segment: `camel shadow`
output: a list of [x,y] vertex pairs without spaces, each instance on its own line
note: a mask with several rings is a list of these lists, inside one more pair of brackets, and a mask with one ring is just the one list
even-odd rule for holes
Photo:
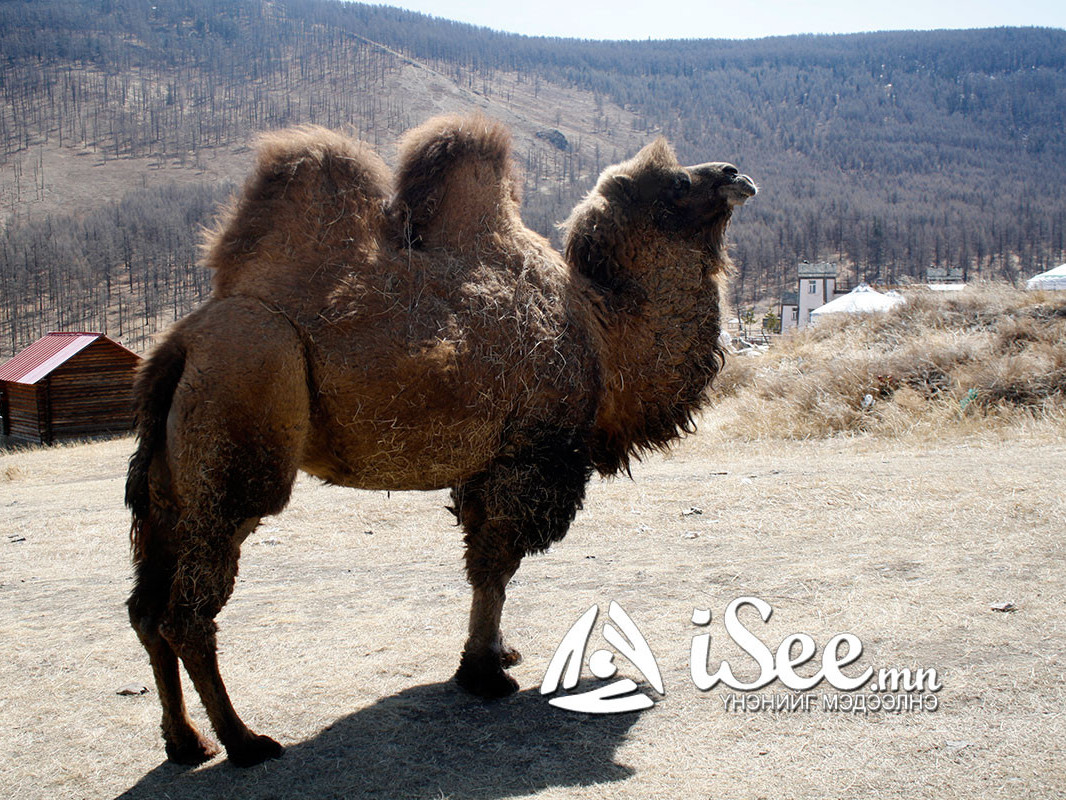
[[336,797],[427,798],[502,798],[528,794],[550,787],[582,786],[623,780],[634,774],[631,768],[614,762],[614,753],[638,718],[637,713],[591,716],[554,709],[535,689],[526,690],[504,700],[488,703],[464,693],[453,681],[410,688],[341,719],[312,738],[286,748],[283,758],[243,771],[223,759],[193,771],[165,761],[120,796],[118,800],[144,800],[160,798],[332,798]]

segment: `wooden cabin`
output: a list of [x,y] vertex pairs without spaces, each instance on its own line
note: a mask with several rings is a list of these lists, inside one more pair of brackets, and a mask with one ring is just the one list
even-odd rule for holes
[[132,384],[141,357],[100,333],[52,332],[28,347],[0,366],[0,429],[5,441],[50,444],[56,441],[118,433],[130,430],[133,425]]

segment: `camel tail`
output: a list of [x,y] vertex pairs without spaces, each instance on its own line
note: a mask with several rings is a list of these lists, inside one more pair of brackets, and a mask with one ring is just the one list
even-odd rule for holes
[[131,546],[134,561],[139,564],[144,558],[150,533],[150,518],[151,510],[149,469],[154,458],[166,444],[166,423],[174,393],[185,367],[185,351],[183,345],[172,336],[156,349],[139,370],[135,381],[134,390],[138,447],[130,459],[125,492],[125,503],[132,511]]

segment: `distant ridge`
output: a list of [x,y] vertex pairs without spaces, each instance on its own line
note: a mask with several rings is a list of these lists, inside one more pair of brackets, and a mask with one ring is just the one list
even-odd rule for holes
[[549,236],[604,166],[626,157],[655,135],[666,135],[684,162],[731,160],[760,181],[761,195],[733,229],[736,305],[769,301],[790,285],[799,260],[834,260],[855,277],[891,283],[921,276],[930,264],[965,267],[969,276],[1017,280],[1066,260],[1066,142],[1066,30],[1034,28],[791,36],[762,39],[607,42],[519,36],[382,6],[315,0],[14,0],[0,4],[0,227],[0,355],[12,352],[59,323],[110,331],[134,325],[133,345],[201,298],[207,286],[195,267],[195,231],[247,167],[247,146],[257,131],[303,122],[350,128],[389,155],[398,134],[436,112],[478,109],[515,130],[515,155],[525,176],[524,215],[532,226]]

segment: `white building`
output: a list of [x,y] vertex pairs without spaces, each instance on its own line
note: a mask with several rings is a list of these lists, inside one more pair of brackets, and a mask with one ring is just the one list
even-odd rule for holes
[[796,329],[799,327],[798,320],[799,320],[798,311],[799,307],[798,292],[786,292],[782,294],[781,305],[779,312],[780,328],[780,332],[784,332],[791,329]]
[[1066,264],[1062,264],[1053,269],[1035,276],[1027,281],[1026,286],[1027,290],[1066,290]]
[[812,264],[805,261],[798,265],[798,285],[796,293],[785,293],[782,298],[780,318],[782,334],[787,330],[804,328],[811,323],[811,312],[830,301],[843,292],[837,291],[837,266],[829,262],[819,262]]
[[829,315],[844,313],[851,314],[885,312],[904,302],[904,298],[896,292],[880,293],[865,284],[861,284],[850,292],[840,296],[812,312],[811,317],[811,324],[815,324],[819,320]]

